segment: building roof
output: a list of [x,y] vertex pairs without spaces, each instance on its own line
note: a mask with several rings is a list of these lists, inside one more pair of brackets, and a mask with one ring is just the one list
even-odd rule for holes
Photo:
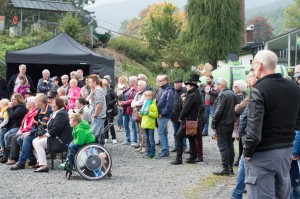
[[57,12],[72,12],[76,11],[75,7],[69,2],[52,1],[40,0],[9,0],[8,5],[9,9],[10,8],[27,9],[34,10],[48,11]]

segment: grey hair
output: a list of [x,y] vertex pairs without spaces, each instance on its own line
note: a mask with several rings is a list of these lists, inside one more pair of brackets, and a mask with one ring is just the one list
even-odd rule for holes
[[48,103],[47,98],[47,96],[43,93],[39,93],[35,96],[37,97],[35,98],[39,100],[43,102],[41,103],[47,104]]
[[255,55],[254,62],[258,62],[262,64],[264,68],[264,69],[275,70],[277,65],[278,58],[276,54],[273,52],[269,50],[261,50]]
[[139,80],[138,83],[139,84],[144,88],[146,88],[147,84],[146,81],[142,80]]
[[135,81],[137,83],[138,80],[136,76],[130,76],[129,79],[129,81]]
[[147,76],[144,74],[139,74],[138,77],[138,79],[143,80],[146,82],[147,82]]
[[60,97],[64,102],[65,106],[69,105],[68,104],[68,97],[66,96],[60,96]]
[[221,78],[223,77],[219,78],[218,79],[218,84],[224,85],[223,86],[224,88],[228,88],[228,83],[229,81],[225,78]]
[[48,73],[49,77],[50,75],[50,71],[47,69],[45,69],[41,72],[44,73]]
[[246,81],[242,80],[235,80],[233,84],[233,85],[237,86],[240,91],[243,92],[247,89],[247,85]]
[[20,66],[19,64],[19,69],[23,68],[27,68],[25,64],[21,64]]
[[34,105],[35,107],[35,98],[37,97],[32,96],[30,98],[29,96],[26,100],[26,103],[30,103]]

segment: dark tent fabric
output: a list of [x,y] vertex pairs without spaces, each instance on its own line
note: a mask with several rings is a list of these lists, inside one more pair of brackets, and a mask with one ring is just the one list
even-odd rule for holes
[[48,41],[34,47],[22,50],[6,53],[6,62],[7,66],[6,71],[7,82],[14,74],[18,73],[18,66],[24,63],[27,67],[27,73],[32,79],[36,87],[39,78],[42,78],[42,70],[47,69],[49,70],[51,76],[58,76],[60,77],[64,74],[69,75],[71,71],[81,69],[84,71],[84,75],[93,74],[99,74],[101,78],[105,75],[110,75],[114,81],[114,60],[102,56],[95,53],[88,48],[80,44],[65,33],[60,33],[60,34]]

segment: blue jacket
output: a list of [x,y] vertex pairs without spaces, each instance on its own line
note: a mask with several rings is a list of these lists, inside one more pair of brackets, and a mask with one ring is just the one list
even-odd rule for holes
[[294,144],[292,150],[292,152],[294,156],[298,156],[300,153],[300,131],[298,130],[296,130],[295,133],[295,137]]
[[174,95],[174,88],[170,86],[171,85],[167,83],[159,89],[158,97],[157,98],[157,102],[158,112],[161,116],[166,118],[170,118],[172,114],[173,105]]
[[248,109],[248,105],[247,105],[242,114],[240,117],[239,125],[238,128],[238,132],[240,136],[241,137],[246,134],[247,118],[249,110]]

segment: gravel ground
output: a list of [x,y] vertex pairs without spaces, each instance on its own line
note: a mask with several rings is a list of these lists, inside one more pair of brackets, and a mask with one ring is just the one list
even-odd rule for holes
[[[73,172],[71,180],[67,180],[64,176],[65,172],[57,168],[60,160],[56,160],[56,168],[48,173],[34,173],[32,169],[28,169],[16,171],[10,171],[8,166],[0,164],[0,174],[2,181],[0,184],[0,198],[93,198],[144,198],[142,199],[151,198],[177,199],[190,198],[215,198],[230,188],[228,181],[232,182],[234,177],[222,177],[214,179],[218,183],[207,184],[206,182],[213,171],[219,169],[220,161],[220,155],[216,145],[216,141],[211,139],[211,136],[204,137],[204,162],[195,164],[185,164],[176,166],[170,165],[170,161],[174,160],[176,153],[170,153],[170,157],[165,159],[145,159],[142,154],[135,152],[132,147],[119,144],[124,141],[125,132],[117,132],[117,136],[118,144],[109,143],[105,146],[110,153],[113,161],[112,178],[107,177],[98,181],[88,181],[81,177],[77,172]],[[169,122],[169,145],[173,146],[173,130]],[[189,158],[187,154],[184,154],[183,159]],[[157,147],[157,152],[159,151],[159,147]]]

